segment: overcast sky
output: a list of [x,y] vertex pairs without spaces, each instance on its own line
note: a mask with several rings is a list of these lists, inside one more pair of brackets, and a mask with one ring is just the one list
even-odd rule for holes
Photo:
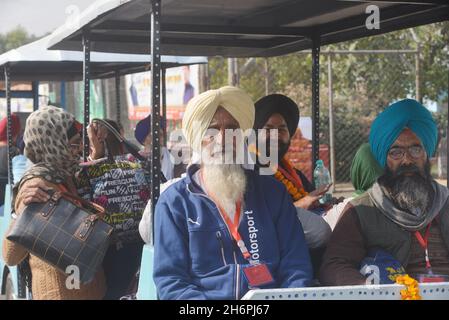
[[78,10],[82,11],[95,1],[92,0],[0,0],[0,33],[5,33],[19,25],[23,26],[29,33],[37,36],[41,36],[52,31],[65,22],[72,13]]

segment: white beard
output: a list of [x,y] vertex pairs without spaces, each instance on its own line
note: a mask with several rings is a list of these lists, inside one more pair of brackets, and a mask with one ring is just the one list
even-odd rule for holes
[[240,200],[243,202],[243,196],[246,190],[246,185],[247,181],[243,168],[239,165],[235,164],[209,165],[205,164],[202,169],[203,171],[202,175],[208,192],[212,193],[216,199],[233,221],[233,216],[235,212],[235,208],[236,202]]

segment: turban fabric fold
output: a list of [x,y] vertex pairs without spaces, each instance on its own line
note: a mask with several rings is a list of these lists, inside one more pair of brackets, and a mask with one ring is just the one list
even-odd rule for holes
[[420,140],[426,152],[428,157],[432,157],[435,151],[437,143],[437,126],[430,112],[422,105],[418,102],[412,99],[405,99],[389,105],[382,113],[380,113],[374,121],[371,127],[369,141],[373,155],[382,167],[385,167],[388,152],[391,146],[406,127],[415,133]]
[[193,150],[199,152],[201,149],[201,142],[218,107],[222,107],[233,116],[239,124],[241,129],[245,131],[253,127],[255,113],[253,101],[247,93],[238,88],[230,86],[226,86],[219,89],[207,91],[191,99],[188,104],[183,118],[182,125],[183,133],[188,143]]
[[370,147],[369,143],[365,143],[360,146],[355,155],[352,162],[350,169],[350,175],[351,181],[355,189],[355,194],[359,195],[363,193],[371,187],[377,179],[383,172],[383,170],[373,156]]
[[[145,140],[150,133],[151,127],[151,115],[148,115],[147,117],[139,121],[136,126],[134,135],[135,135],[136,140],[142,145],[143,145],[145,144]],[[162,130],[165,126],[165,122],[162,116],[160,119],[160,129]]]

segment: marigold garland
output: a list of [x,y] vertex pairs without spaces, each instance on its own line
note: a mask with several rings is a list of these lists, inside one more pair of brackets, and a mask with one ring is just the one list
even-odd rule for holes
[[421,300],[422,298],[420,294],[419,289],[418,281],[414,279],[408,275],[399,275],[401,276],[397,276],[395,280],[397,284],[403,285],[407,288],[400,291],[402,301],[403,300]]
[[[278,170],[274,173],[274,177],[279,181],[284,184],[288,192],[292,197],[294,201],[298,201],[304,197],[308,194],[303,187],[300,179],[294,170],[292,164],[284,157],[281,162],[285,168],[285,172],[290,175],[290,179],[280,170],[280,166],[278,166]],[[252,153],[257,154],[255,155],[260,155],[257,149],[257,147],[253,144],[248,145],[248,150]],[[274,172],[273,165],[271,167]],[[296,186],[294,185],[296,181]]]
[[282,183],[283,183],[289,193],[292,197],[294,201],[300,200],[302,198],[307,195],[307,191],[306,193],[304,189],[299,189],[294,186],[292,182],[291,182],[279,171],[277,171],[274,176],[274,177]]
[[[282,159],[282,164],[285,169],[284,169],[279,166],[277,171],[275,172],[274,177],[282,183],[283,183],[286,188],[288,192],[292,197],[294,201],[298,201],[304,197],[308,194],[303,188],[302,183],[300,179],[294,170],[290,162],[286,158]],[[287,174],[291,177],[287,177],[286,175]]]

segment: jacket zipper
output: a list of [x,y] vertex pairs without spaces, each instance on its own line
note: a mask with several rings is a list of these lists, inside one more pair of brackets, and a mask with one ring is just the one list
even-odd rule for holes
[[224,245],[221,233],[222,232],[218,231],[216,233],[217,240],[219,241],[221,250],[222,259],[225,266],[227,265],[227,263],[225,257],[224,249]]
[[[235,292],[236,296],[236,300],[238,300],[239,295],[240,291],[239,289],[240,283],[240,266],[237,261],[236,255],[235,254],[235,250],[233,250],[234,260],[236,267],[236,288]],[[215,203],[211,198],[206,195],[199,193],[195,193],[193,192],[188,189],[189,191],[190,192],[196,195],[203,197],[207,199],[213,203],[217,211],[220,211],[219,210]],[[232,239],[232,236],[229,227],[226,223],[220,212],[219,213],[219,215],[225,226],[231,239]]]

